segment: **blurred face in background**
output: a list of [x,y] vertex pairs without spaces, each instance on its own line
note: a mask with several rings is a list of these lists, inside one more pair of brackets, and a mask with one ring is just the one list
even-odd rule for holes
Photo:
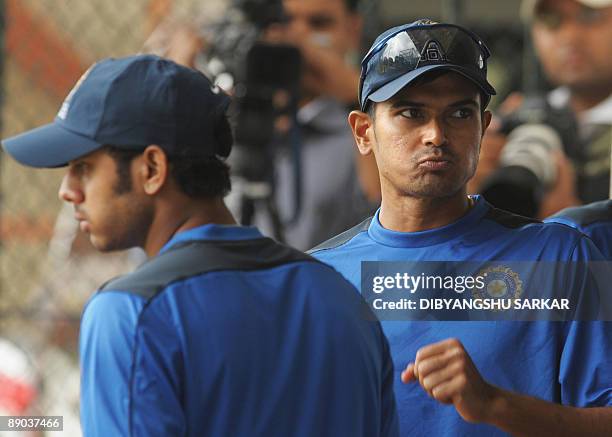
[[592,93],[594,89],[609,90],[612,83],[612,6],[598,9],[589,8],[573,0],[540,0],[536,6],[532,30],[535,47],[547,76],[555,85],[565,85],[577,92],[583,91]]
[[289,38],[293,39],[295,43],[304,42],[311,43],[318,46],[332,50],[341,56],[352,50],[358,49],[360,34],[355,35],[357,16],[347,8],[346,0],[284,0],[283,4],[285,12],[288,18],[286,29]]
[[[349,9],[345,0],[283,0],[283,6],[287,19],[286,23],[274,26],[273,31],[273,41],[295,45],[301,50],[304,64],[302,82],[304,97],[315,97],[321,94],[323,90],[333,87],[329,76],[333,71],[340,72],[349,54],[358,53],[361,34],[361,19],[359,15]],[[329,83],[320,84],[325,81]]]

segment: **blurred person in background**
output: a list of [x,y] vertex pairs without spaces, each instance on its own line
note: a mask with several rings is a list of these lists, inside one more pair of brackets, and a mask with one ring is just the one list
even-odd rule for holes
[[[556,177],[543,196],[537,216],[543,218],[556,212],[563,208],[596,201],[608,198],[610,174],[610,150],[612,142],[612,43],[612,0],[524,0],[522,5],[524,17],[528,20],[536,53],[547,78],[556,88],[546,96],[550,107],[559,110],[568,109],[574,114],[578,125],[577,142],[564,146],[564,153],[558,152],[551,154],[551,160],[556,160]],[[469,186],[470,192],[480,192],[490,176],[500,165],[500,156],[506,144],[506,137],[495,129],[501,126],[494,121],[483,142],[479,167]],[[500,112],[507,116],[520,106],[523,96],[511,96],[501,107]]]
[[[264,40],[273,43],[290,44],[299,48],[303,59],[301,97],[297,117],[301,139],[301,207],[296,222],[288,223],[296,206],[294,174],[296,170],[288,145],[278,144],[275,159],[275,199],[281,220],[285,224],[283,233],[286,242],[300,249],[307,249],[356,224],[369,214],[380,200],[380,189],[376,164],[373,158],[359,155],[346,120],[349,108],[356,106],[355,95],[359,80],[358,60],[362,30],[362,18],[358,11],[358,0],[284,0],[282,3],[286,20],[282,23],[270,25],[263,35]],[[177,30],[161,54],[183,64],[193,66],[198,51],[207,44],[194,32],[189,33],[184,28]],[[256,211],[254,222],[267,233],[272,234],[270,218],[262,211]],[[231,195],[228,204],[240,216],[238,202]],[[240,193],[240,184],[235,184],[234,196]]]

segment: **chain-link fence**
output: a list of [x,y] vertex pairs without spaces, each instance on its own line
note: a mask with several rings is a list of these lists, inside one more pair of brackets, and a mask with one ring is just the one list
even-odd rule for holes
[[[61,172],[55,170],[35,171],[18,165],[4,154],[0,156],[0,415],[32,414],[64,416],[64,436],[80,435],[78,419],[78,388],[79,376],[76,349],[79,317],[84,303],[93,291],[107,279],[132,268],[141,258],[140,253],[97,254],[79,233],[71,208],[63,209],[57,195]],[[90,64],[101,58],[122,56],[138,52],[154,30],[171,22],[202,17],[222,0],[203,2],[194,0],[6,0],[1,2],[3,52],[2,61],[2,138],[52,121],[65,95]]]
[[[79,317],[84,303],[94,290],[108,278],[129,270],[143,258],[139,252],[98,255],[79,232],[70,208],[63,208],[57,196],[61,170],[36,171],[20,166],[0,152],[0,414],[25,414],[58,415],[64,417],[64,435],[79,435],[78,412],[78,365],[76,350]],[[0,0],[2,55],[2,139],[53,120],[65,95],[89,65],[100,58],[126,55],[140,51],[153,32],[172,16],[178,20],[197,17],[196,22],[214,18],[226,0]],[[515,29],[500,43],[506,53],[514,53],[520,67],[520,32]],[[163,35],[158,32],[152,45],[163,44]]]

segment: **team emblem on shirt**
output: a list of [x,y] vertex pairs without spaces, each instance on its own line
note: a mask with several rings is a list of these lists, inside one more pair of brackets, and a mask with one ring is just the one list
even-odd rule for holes
[[[494,266],[481,270],[477,275],[483,277],[485,286],[480,289],[473,289],[472,296],[475,299],[507,299],[514,300],[519,298],[523,293],[523,283],[518,274],[508,267],[500,266]],[[493,309],[492,311],[501,311]]]

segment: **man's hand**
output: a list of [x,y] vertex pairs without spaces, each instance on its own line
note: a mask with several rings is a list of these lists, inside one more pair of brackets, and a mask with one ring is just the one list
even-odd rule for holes
[[304,78],[303,80],[305,88],[315,95],[331,96],[344,103],[349,104],[355,103],[357,99],[357,92],[359,81],[360,72],[357,68],[346,63],[345,59],[341,55],[327,47],[321,46],[312,41],[302,41],[299,45],[304,59],[305,65]]
[[417,352],[415,362],[408,365],[401,375],[402,383],[408,383],[416,380],[431,397],[444,404],[453,404],[463,419],[471,423],[486,422],[495,396],[496,388],[485,381],[481,376],[461,342],[456,339],[449,339],[423,347]]
[[489,384],[482,378],[462,344],[456,339],[448,339],[422,348],[417,352],[415,363],[409,363],[401,375],[402,382],[407,383],[418,380],[421,385],[431,397],[445,404],[453,404],[463,419],[473,423],[487,423],[515,436],[535,437],[544,435],[565,436],[587,435],[592,436],[609,436],[612,428],[612,407],[575,408],[554,403],[502,389]]
[[492,175],[494,171],[498,169],[501,152],[507,141],[507,137],[497,130],[499,125],[498,119],[494,117],[491,125],[484,135],[481,144],[478,166],[474,175],[468,182],[467,187],[469,194],[475,194],[480,193],[485,181]]
[[581,202],[576,193],[576,180],[574,168],[568,157],[562,151],[556,150],[554,156],[557,168],[557,176],[554,185],[546,192],[542,201],[538,215],[539,218],[542,219],[554,214],[564,208],[580,205]]
[[486,179],[499,167],[499,161],[501,152],[507,141],[506,135],[500,133],[501,123],[501,119],[518,110],[524,101],[524,97],[521,93],[514,92],[509,95],[500,105],[497,112],[482,139],[478,165],[474,177],[468,181],[468,194],[474,194],[479,193]]
[[195,68],[195,61],[197,54],[203,50],[204,46],[204,42],[195,30],[188,27],[182,27],[177,29],[171,36],[167,50],[164,56],[180,64],[191,68]]
[[198,33],[191,23],[167,19],[157,26],[145,42],[141,52],[145,53],[149,53],[170,59],[182,65],[193,68],[195,64],[196,57],[200,51],[204,50],[206,43]]
[[347,64],[342,54],[330,47],[323,34],[318,38],[300,38],[290,32],[282,25],[270,25],[262,39],[269,43],[279,43],[293,45],[300,49],[304,64],[302,82],[304,90],[310,95],[306,98],[321,96],[330,96],[341,102],[348,104],[356,103],[360,72],[357,67]]

